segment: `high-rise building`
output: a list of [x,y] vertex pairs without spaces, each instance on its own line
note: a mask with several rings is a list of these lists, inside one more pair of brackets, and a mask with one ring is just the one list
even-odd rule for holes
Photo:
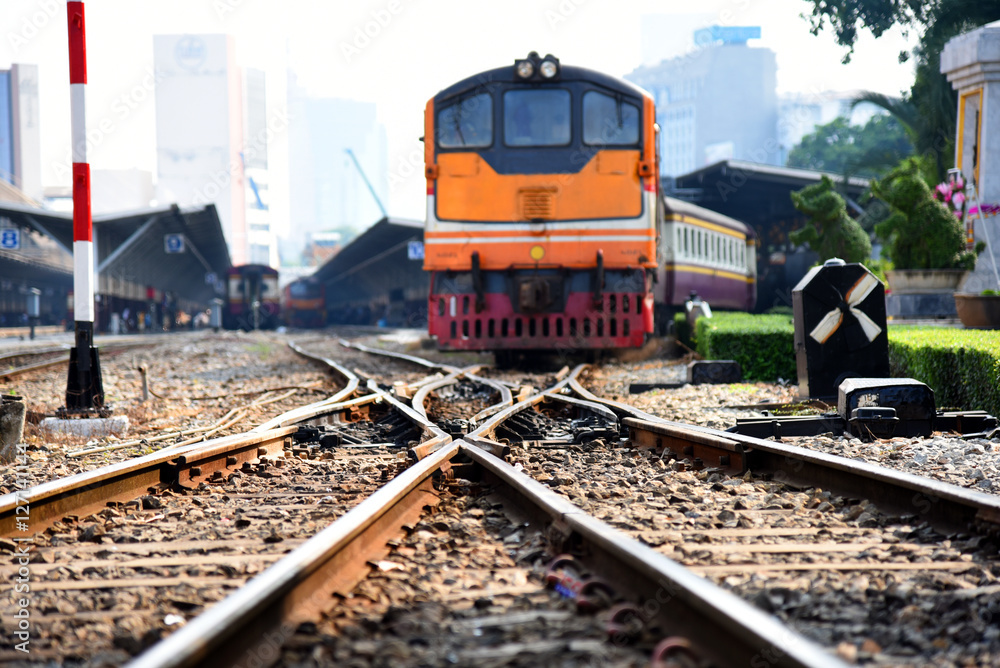
[[29,197],[39,202],[43,199],[43,188],[41,182],[41,135],[39,125],[39,103],[38,70],[37,65],[13,64],[9,70],[0,70],[0,178],[18,188]]
[[[293,119],[289,131],[290,204],[290,238],[287,246],[300,254],[310,239],[322,237],[318,233],[346,229],[360,232],[383,217],[378,200],[385,204],[388,200],[388,163],[387,138],[384,126],[377,121],[375,104],[343,99],[311,97],[289,77],[289,118]],[[348,151],[352,151],[361,170],[354,163]],[[371,184],[374,195],[365,182],[365,176]]]
[[650,92],[655,98],[657,121],[660,127],[661,175],[676,176],[724,159],[738,159],[767,164],[780,164],[780,148],[777,134],[778,108],[776,90],[776,57],[771,49],[748,47],[747,40],[761,37],[758,27],[713,27],[695,31],[694,41],[698,46],[688,54],[636,69],[625,78]]
[[154,59],[156,76],[157,190],[157,200],[161,203],[175,203],[184,206],[212,203],[216,205],[234,264],[245,264],[250,257],[243,145],[245,141],[243,79],[236,62],[234,39],[227,35],[154,35]]
[[245,203],[247,222],[247,261],[251,263],[278,266],[279,262],[278,250],[271,209],[271,201],[268,140],[269,136],[265,76],[262,70],[246,69],[244,75],[244,121],[245,135],[242,156],[246,180],[245,187]]

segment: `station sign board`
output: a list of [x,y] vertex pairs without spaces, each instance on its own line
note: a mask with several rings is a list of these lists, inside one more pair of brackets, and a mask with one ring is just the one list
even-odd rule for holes
[[0,230],[0,249],[7,250],[20,250],[20,229],[14,228],[8,228]]
[[176,253],[185,253],[185,239],[183,234],[166,234],[164,237],[165,253],[171,254]]
[[422,241],[410,241],[407,245],[407,256],[409,260],[424,260],[424,245]]

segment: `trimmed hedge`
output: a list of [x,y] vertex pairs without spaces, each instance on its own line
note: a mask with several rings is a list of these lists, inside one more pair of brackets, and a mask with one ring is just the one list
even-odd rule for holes
[[674,328],[674,334],[677,340],[692,350],[696,349],[693,337],[694,333],[688,323],[685,311],[682,310],[674,314],[673,324]]
[[727,359],[739,362],[745,380],[775,382],[779,377],[793,382],[797,379],[796,363],[794,353],[794,330],[791,317],[783,315],[755,315],[739,312],[717,312],[710,318],[700,318],[696,324],[697,352],[706,359]]
[[925,383],[934,390],[937,407],[967,410],[984,410],[993,415],[1000,415],[1000,332],[989,330],[965,330],[934,327],[905,327],[890,327],[889,334],[889,351],[891,375],[895,377],[911,377]]
[[[1000,415],[1000,332],[988,330],[967,330],[936,327],[890,326],[888,340],[891,376],[915,378],[934,389],[937,408],[955,408],[963,410],[984,410],[993,415]],[[745,380],[774,382],[778,377],[795,381],[797,374],[794,352],[794,328],[790,317],[781,315],[754,315],[737,312],[717,312],[712,319],[700,318],[696,325],[697,352],[706,359],[731,359],[740,363]]]

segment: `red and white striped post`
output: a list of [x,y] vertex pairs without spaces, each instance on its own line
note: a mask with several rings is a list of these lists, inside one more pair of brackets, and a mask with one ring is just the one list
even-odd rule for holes
[[86,86],[87,80],[84,2],[80,0],[67,0],[72,127],[74,264],[74,296],[75,346],[71,351],[66,397],[66,411],[71,412],[87,412],[104,409],[104,397],[98,352],[93,346],[95,306],[95,287],[93,233],[91,206],[90,170],[87,155],[86,118]]

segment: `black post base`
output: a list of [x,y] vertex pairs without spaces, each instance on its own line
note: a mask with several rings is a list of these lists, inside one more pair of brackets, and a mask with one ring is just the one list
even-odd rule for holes
[[75,322],[76,346],[71,349],[66,394],[66,406],[59,412],[79,414],[96,413],[103,414],[107,412],[104,405],[105,400],[98,351],[93,345],[93,322]]

